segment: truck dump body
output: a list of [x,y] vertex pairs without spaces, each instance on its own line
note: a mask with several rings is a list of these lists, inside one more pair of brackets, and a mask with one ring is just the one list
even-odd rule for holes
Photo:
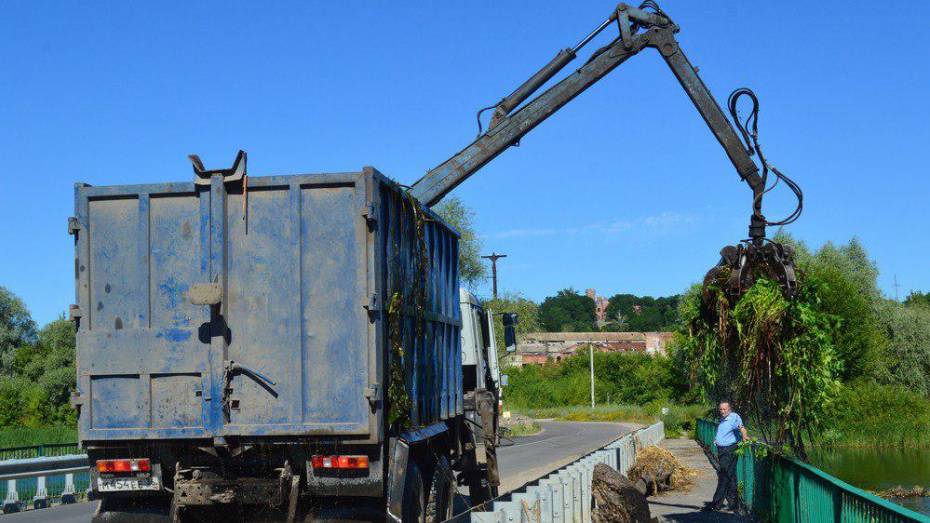
[[[420,210],[397,186],[371,168],[362,172],[249,178],[247,189],[214,176],[208,185],[183,183],[98,187],[78,185],[75,192],[76,290],[78,393],[80,439],[87,441],[143,439],[284,436],[347,436],[362,442],[382,441],[392,353],[403,371],[412,424],[421,427],[462,413],[456,234],[427,211]],[[392,350],[391,336],[402,338],[400,351]],[[422,291],[420,302],[411,297],[411,288]],[[390,312],[391,302],[408,306]]]

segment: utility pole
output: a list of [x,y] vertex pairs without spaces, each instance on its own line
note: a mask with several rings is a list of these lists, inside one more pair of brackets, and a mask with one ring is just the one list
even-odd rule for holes
[[899,289],[900,285],[898,283],[897,278],[895,273],[894,278],[894,282],[893,286],[895,290],[895,301],[898,302],[899,300]]
[[590,383],[591,401],[591,405],[592,409],[595,408],[595,390],[594,363],[593,348],[593,344],[589,344],[590,366]]
[[497,299],[498,295],[497,285],[497,281],[496,262],[498,259],[508,257],[504,254],[499,254],[493,251],[491,255],[480,256],[482,258],[491,260],[492,268],[493,295],[493,299]]

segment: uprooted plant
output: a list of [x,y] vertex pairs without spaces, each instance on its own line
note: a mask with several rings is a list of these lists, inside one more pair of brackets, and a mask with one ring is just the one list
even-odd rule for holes
[[789,299],[777,282],[762,276],[740,297],[725,292],[726,272],[722,270],[718,277],[705,282],[704,288],[695,288],[685,297],[682,307],[682,318],[685,331],[685,348],[692,363],[692,377],[707,400],[729,400],[750,420],[750,428],[758,430],[765,441],[803,457],[805,443],[818,429],[839,386],[836,377],[840,366],[833,343],[833,334],[838,326],[837,318],[819,310],[818,283],[814,278],[799,278],[798,290]]

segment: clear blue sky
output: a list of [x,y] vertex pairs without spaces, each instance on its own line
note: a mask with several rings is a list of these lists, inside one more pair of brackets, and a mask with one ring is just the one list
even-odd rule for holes
[[[73,300],[73,247],[65,225],[73,210],[73,182],[97,185],[188,180],[193,177],[185,154],[199,152],[208,166],[225,166],[240,147],[248,151],[252,175],[355,170],[369,164],[407,184],[473,139],[475,109],[496,102],[562,48],[574,44],[611,11],[613,0],[557,3],[439,2],[162,3],[157,6],[128,2],[93,4],[20,1],[5,4],[0,26],[0,233],[5,253],[0,258],[0,282],[23,298],[40,324],[56,318]],[[858,236],[881,267],[880,286],[891,296],[894,274],[903,289],[930,290],[927,153],[930,148],[930,1],[909,0],[877,10],[875,2],[664,1],[661,5],[681,25],[680,42],[721,104],[733,87],[752,86],[762,100],[761,137],[769,159],[801,183],[807,198],[805,215],[789,231],[813,245]],[[455,191],[474,211],[485,250],[509,253],[500,264],[501,286],[539,300],[563,287],[595,287],[602,293],[673,294],[700,278],[723,246],[745,236],[750,195],[661,59],[648,50],[608,76]],[[789,209],[788,198],[770,198],[770,216]]]

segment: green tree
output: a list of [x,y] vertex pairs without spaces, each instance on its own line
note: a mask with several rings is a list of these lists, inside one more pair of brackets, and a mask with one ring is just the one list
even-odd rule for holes
[[886,384],[903,386],[919,392],[925,396],[930,396],[930,309],[922,307],[909,307],[889,300],[885,300],[877,306],[878,322],[888,341],[882,356],[882,360],[877,374],[878,380]]
[[617,294],[609,299],[606,314],[608,324],[605,330],[632,332],[652,332],[674,330],[678,323],[678,310],[679,296],[654,298],[650,296],[641,297],[630,294]]
[[446,198],[437,206],[433,209],[444,220],[458,231],[460,235],[459,242],[459,274],[461,282],[473,289],[487,278],[487,269],[481,262],[480,254],[481,242],[474,230],[473,221],[475,214],[459,197],[453,196]]
[[596,330],[595,326],[596,314],[594,300],[588,296],[580,294],[573,288],[568,288],[559,291],[555,296],[547,297],[539,307],[539,320],[543,327],[549,332],[571,331],[578,332],[587,332]]
[[13,367],[16,375],[0,378],[0,423],[34,427],[75,423],[76,415],[69,402],[71,392],[75,386],[75,334],[73,322],[60,318],[44,326],[38,333],[34,344],[20,347],[16,352]]
[[36,325],[22,300],[6,288],[0,285],[0,374],[11,375],[15,351],[19,348],[34,343],[36,338]]
[[628,325],[630,318],[634,313],[634,307],[637,303],[638,297],[631,294],[616,294],[608,299],[608,305],[605,310],[605,315],[608,322],[611,322],[611,330],[624,331],[629,331]]
[[804,244],[785,234],[778,234],[777,241],[795,246],[797,253],[797,264],[803,276],[818,280],[816,309],[838,319],[838,327],[831,332],[836,352],[841,364],[840,378],[845,381],[865,376],[873,376],[880,372],[881,359],[887,342],[876,313],[877,307],[884,301],[877,285],[878,269],[858,240],[854,238],[844,245],[837,245],[831,242],[825,244],[814,253]]

